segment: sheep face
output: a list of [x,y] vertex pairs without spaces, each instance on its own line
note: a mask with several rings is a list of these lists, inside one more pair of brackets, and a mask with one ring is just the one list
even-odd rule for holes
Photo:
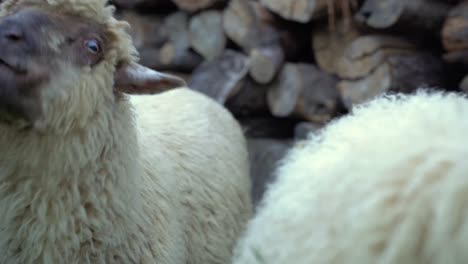
[[[73,130],[85,128],[91,122],[102,116],[108,116],[114,114],[116,110],[127,105],[123,93],[154,93],[185,85],[184,81],[174,76],[163,74],[137,64],[134,56],[135,50],[127,33],[122,29],[122,25],[112,17],[112,10],[105,6],[105,1],[85,1],[78,3],[70,1],[8,1],[2,7],[0,21],[0,93],[0,128],[5,129],[28,129],[32,131],[48,131],[53,130],[58,133],[66,133]],[[90,12],[84,6],[101,13],[96,19],[90,19]]]

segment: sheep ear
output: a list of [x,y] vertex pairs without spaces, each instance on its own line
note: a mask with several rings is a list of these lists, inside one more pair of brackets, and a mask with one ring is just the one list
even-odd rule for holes
[[114,77],[114,85],[115,89],[124,93],[133,94],[154,94],[180,87],[186,86],[186,82],[182,79],[176,76],[162,73],[136,63],[131,63],[127,64],[123,64],[118,67]]

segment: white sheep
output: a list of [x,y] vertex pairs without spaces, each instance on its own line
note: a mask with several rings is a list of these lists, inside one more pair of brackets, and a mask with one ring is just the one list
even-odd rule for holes
[[249,169],[245,139],[239,125],[228,111],[210,98],[185,88],[158,93],[185,84],[181,79],[146,68],[137,63],[137,53],[127,32],[128,24],[113,18],[114,8],[102,0],[7,0],[0,8],[0,263],[16,264],[47,263],[149,263],[168,264],[177,263],[208,264],[229,263],[235,241],[242,231],[251,213]]
[[459,264],[468,262],[468,147],[466,143],[468,127],[468,99],[461,94],[421,90],[412,95],[386,95],[359,106],[349,115],[332,122],[316,135],[310,135],[306,143],[295,146],[282,162],[277,171],[278,180],[270,185],[256,216],[251,221],[235,249],[233,264],[344,264],[423,264]]

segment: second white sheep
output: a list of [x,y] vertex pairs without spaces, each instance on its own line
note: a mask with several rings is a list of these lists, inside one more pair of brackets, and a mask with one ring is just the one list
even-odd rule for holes
[[278,180],[270,186],[256,216],[251,222],[245,235],[240,241],[235,253],[234,264],[395,264],[443,264],[468,263],[468,146],[467,142],[468,120],[468,98],[459,94],[421,91],[414,95],[386,95],[356,108],[351,114],[332,123],[319,133],[311,136],[305,145],[297,146],[283,161],[278,171]]

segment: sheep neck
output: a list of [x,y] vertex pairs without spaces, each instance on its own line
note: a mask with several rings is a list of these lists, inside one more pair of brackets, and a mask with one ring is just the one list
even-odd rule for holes
[[[66,253],[56,253],[61,248],[56,241],[65,241],[71,238],[77,241],[76,249],[83,248],[86,242],[94,248],[102,237],[116,241],[124,241],[129,234],[138,232],[142,210],[139,201],[135,177],[140,169],[137,164],[138,156],[138,146],[135,131],[130,113],[119,113],[119,118],[114,118],[112,122],[106,124],[107,129],[103,129],[102,124],[96,123],[79,133],[60,138],[43,136],[33,134],[18,136],[1,129],[0,140],[0,216],[0,251],[5,248],[22,248],[26,252],[31,252],[38,243],[49,249],[52,255],[62,255]],[[67,246],[63,249],[67,251],[74,247]],[[115,226],[126,227],[119,230]],[[34,237],[38,241],[31,241]],[[37,235],[32,237],[31,233]]]

